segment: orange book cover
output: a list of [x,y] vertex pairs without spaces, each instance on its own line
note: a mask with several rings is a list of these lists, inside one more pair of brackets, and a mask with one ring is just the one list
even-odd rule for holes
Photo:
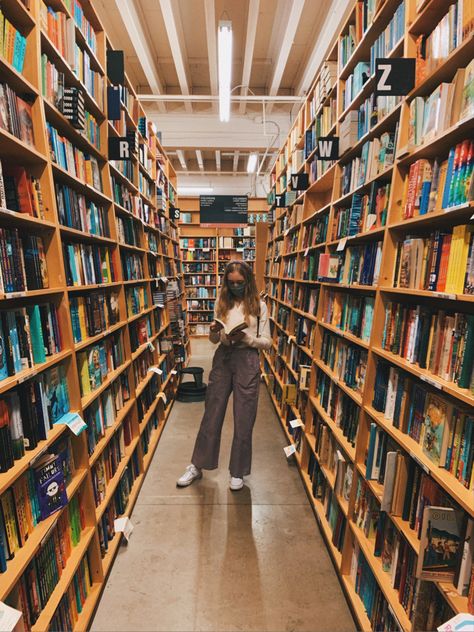
[[25,102],[24,100],[17,96],[17,107],[19,116],[20,126],[20,131],[21,139],[30,146],[34,146],[35,144],[32,116],[32,108],[30,104]]
[[446,286],[447,275],[449,256],[450,252],[452,235],[451,234],[447,234],[443,236],[443,240],[441,249],[441,253],[439,269],[436,290],[444,293]]

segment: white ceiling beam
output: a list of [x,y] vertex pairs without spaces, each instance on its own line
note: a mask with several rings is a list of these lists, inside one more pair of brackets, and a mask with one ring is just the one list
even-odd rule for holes
[[202,153],[201,150],[197,150],[195,151],[198,164],[200,170],[202,171],[204,170],[204,166],[202,157]]
[[[247,30],[244,57],[242,80],[241,95],[246,96],[248,92],[250,81],[252,65],[254,49],[260,4],[260,0],[249,0],[249,6],[247,24]],[[245,102],[240,102],[239,114],[245,114],[246,107]]]
[[[133,0],[115,0],[115,2],[136,53],[138,59],[152,91],[160,94],[164,93],[163,87],[157,74],[152,52],[148,44],[148,40],[141,24],[140,19],[135,6]],[[166,109],[163,103],[158,104],[160,112],[165,113]]]
[[317,71],[327,55],[328,50],[334,38],[334,34],[340,31],[339,26],[346,18],[346,13],[353,5],[353,0],[335,0],[329,8],[326,18],[321,28],[320,33],[316,40],[307,64],[300,81],[296,89],[296,94],[301,95],[307,93],[311,86],[315,78]]
[[[183,30],[179,13],[179,7],[176,7],[176,16],[173,10],[171,0],[159,0],[161,9],[168,38],[181,91],[183,95],[190,95],[185,59],[184,48],[184,39]],[[185,102],[186,111],[189,113],[193,112],[191,103]]]
[[235,176],[237,173],[239,158],[240,151],[236,151],[234,152],[233,165],[233,175]]
[[221,154],[220,150],[216,150],[215,152],[215,156],[216,166],[217,171],[221,171]]
[[187,165],[184,157],[184,153],[182,150],[178,149],[176,152],[176,154],[180,163],[181,167],[185,170],[187,170]]
[[[215,0],[204,0],[207,45],[208,55],[208,63],[210,79],[210,90],[212,95],[218,95],[218,77],[217,54],[217,37],[215,13]],[[212,104],[213,112],[217,111],[216,104]]]
[[[270,87],[269,94],[273,96],[277,94],[280,86],[282,77],[290,54],[296,32],[301,16],[305,2],[305,0],[293,0],[289,16],[282,41],[281,40],[278,56],[276,62]],[[271,103],[266,112],[270,113],[272,109]]]

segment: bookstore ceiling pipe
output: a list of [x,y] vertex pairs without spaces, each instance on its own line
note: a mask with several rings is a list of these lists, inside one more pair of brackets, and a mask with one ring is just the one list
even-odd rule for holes
[[[139,101],[185,102],[198,101],[212,102],[220,100],[218,95],[173,95],[151,94],[139,94],[137,97]],[[298,103],[302,102],[305,98],[305,96],[274,96],[240,95],[231,95],[231,101],[263,102]]]

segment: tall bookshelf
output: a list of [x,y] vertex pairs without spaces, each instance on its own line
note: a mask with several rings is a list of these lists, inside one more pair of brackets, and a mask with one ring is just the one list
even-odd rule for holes
[[227,262],[233,259],[245,260],[251,266],[255,273],[259,290],[263,289],[264,281],[263,276],[266,245],[267,223],[263,221],[266,214],[262,211],[263,199],[249,199],[249,219],[254,220],[247,227],[235,228],[222,226],[210,227],[201,226],[199,222],[199,198],[183,198],[181,202],[181,212],[179,228],[184,276],[187,287],[187,321],[191,336],[208,336],[208,325],[212,322],[215,301]]
[[[130,515],[170,411],[178,384],[177,366],[186,361],[183,308],[185,301],[177,228],[170,218],[170,208],[176,204],[176,175],[128,80],[121,93],[121,121],[108,122],[106,112],[106,52],[111,46],[90,0],[82,0],[73,17],[69,1],[48,0],[49,18],[41,0],[5,0],[0,7],[4,17],[26,38],[25,64],[21,73],[0,54],[1,81],[30,103],[34,145],[0,128],[0,158],[5,177],[12,163],[23,166],[41,184],[42,212],[36,215],[0,208],[0,229],[19,232],[20,238],[42,237],[44,259],[41,289],[26,289],[1,293],[2,312],[17,310],[20,314],[46,303],[58,319],[57,345],[41,362],[35,358],[0,382],[3,411],[2,430],[11,429],[14,402],[26,401],[32,388],[41,388],[45,434],[0,474],[0,498],[10,538],[14,514],[5,517],[6,501],[14,497],[13,509],[19,516],[16,547],[7,539],[5,568],[1,572],[0,600],[28,613],[23,628],[35,630],[58,629],[87,629],[122,538],[114,529],[114,518]],[[69,469],[66,486],[68,505],[40,521],[34,508],[18,499],[39,456],[63,450]],[[52,80],[62,72],[66,88],[79,88],[84,98],[88,133],[78,131],[57,107]],[[129,165],[107,161],[108,137],[128,131],[137,133],[139,152]],[[54,156],[49,149],[53,139],[87,155],[88,168],[81,171],[82,154],[66,163],[57,143]],[[77,436],[64,424],[66,409],[81,416],[88,426]],[[78,216],[67,211],[60,195],[79,196],[87,211]],[[101,257],[94,269],[96,283],[91,283],[92,265],[85,252]],[[68,398],[62,397],[63,409],[58,411],[57,393],[67,387]],[[57,37],[53,26],[62,21],[64,38]],[[48,69],[49,82],[42,81],[42,67]],[[86,304],[101,312],[86,313]],[[81,608],[73,603],[80,592]],[[23,414],[23,430],[27,438],[26,418]],[[36,560],[40,574],[32,576]],[[79,254],[72,266],[72,252]]]
[[[305,488],[360,630],[371,630],[383,616],[388,629],[433,629],[457,613],[468,612],[468,597],[461,595],[452,581],[417,582],[415,578],[420,541],[422,511],[406,490],[423,491],[426,504],[459,508],[465,519],[474,520],[474,482],[467,468],[452,472],[453,461],[438,462],[431,435],[421,434],[414,422],[427,424],[427,403],[448,428],[443,435],[453,454],[464,454],[453,438],[474,410],[472,374],[460,386],[461,372],[444,375],[429,355],[422,368],[413,355],[414,339],[396,339],[415,330],[414,318],[426,318],[431,350],[445,333],[443,317],[458,314],[455,322],[472,322],[472,293],[451,259],[451,277],[444,278],[430,242],[444,247],[447,267],[455,227],[472,246],[472,217],[474,203],[463,189],[458,197],[444,199],[441,190],[425,200],[415,198],[415,169],[426,169],[420,178],[431,181],[426,159],[434,170],[456,152],[460,152],[472,126],[472,109],[459,117],[459,94],[451,87],[452,102],[422,129],[413,112],[421,96],[426,102],[441,83],[455,83],[473,56],[472,24],[449,29],[449,14],[453,20],[455,2],[386,0],[374,3],[355,3],[331,47],[274,166],[268,201],[275,220],[270,224],[265,277],[274,347],[263,355],[263,373],[276,410],[295,456]],[[371,98],[375,86],[374,57],[418,57],[415,88],[405,97],[387,97],[374,108]],[[338,161],[316,161],[314,142],[318,136],[338,135],[342,147]],[[446,48],[423,65],[421,42],[433,33]],[[427,270],[421,253],[433,263],[431,286],[420,280],[409,237],[419,246],[419,270]],[[304,171],[310,178],[305,192],[290,191],[290,174]],[[385,471],[388,452],[394,452],[394,487],[391,501]],[[472,441],[465,437],[467,466],[472,467]],[[286,193],[285,207],[276,208],[277,197]],[[355,262],[358,257],[367,259],[359,274]],[[451,356],[440,348],[440,356],[446,364]],[[456,337],[464,335],[453,323]],[[423,42],[430,51],[434,40]],[[452,418],[455,409],[461,422]]]

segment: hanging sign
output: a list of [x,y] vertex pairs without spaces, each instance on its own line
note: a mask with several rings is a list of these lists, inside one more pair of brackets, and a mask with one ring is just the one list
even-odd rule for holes
[[107,66],[107,75],[113,85],[125,85],[124,51],[117,50],[108,50],[106,58]]
[[378,58],[376,61],[376,83],[375,92],[376,96],[406,96],[413,89],[415,84],[416,62],[415,58],[396,58],[392,59]]
[[317,141],[317,156],[318,160],[337,160],[339,157],[339,138],[335,136],[329,136],[327,137],[319,137]]
[[284,193],[282,194],[277,194],[275,197],[275,203],[276,207],[280,208],[284,208],[286,205],[285,195]]
[[126,137],[109,137],[108,142],[108,154],[109,160],[123,160],[130,161],[132,157],[132,148],[129,139]]
[[307,189],[309,185],[309,175],[306,173],[299,173],[297,174],[291,174],[291,187],[293,191],[303,191]]

